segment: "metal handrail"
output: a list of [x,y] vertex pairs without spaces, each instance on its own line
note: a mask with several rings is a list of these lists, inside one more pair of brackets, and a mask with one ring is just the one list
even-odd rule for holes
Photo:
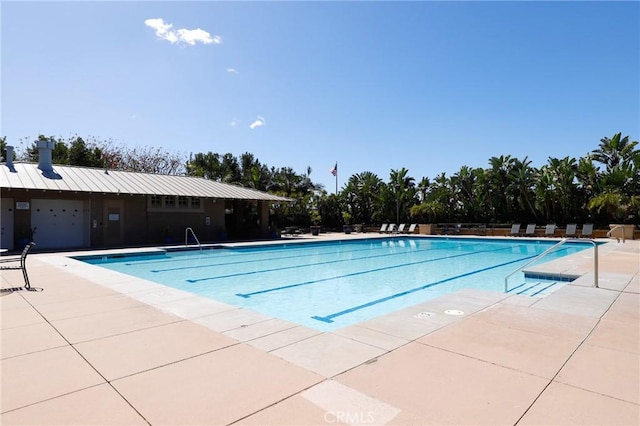
[[187,227],[185,230],[185,246],[189,247],[188,246],[188,236],[189,230],[197,243],[200,249],[200,251],[202,251],[202,247],[200,242],[199,241],[192,228],[191,227]]
[[521,266],[509,274],[505,278],[505,293],[509,292],[508,291],[508,279],[513,275],[520,271],[529,265],[535,262],[543,257],[560,246],[568,242],[586,242],[591,243],[594,247],[594,287],[598,289],[598,248],[597,244],[593,240],[589,240],[571,239],[565,238],[553,246],[543,252],[537,256],[533,259]]
[[[625,226],[623,225],[615,225],[611,230],[607,232],[606,237],[609,238],[611,237],[611,233],[615,230],[619,228],[623,229],[622,230],[622,240],[624,244],[626,242],[625,233]],[[619,243],[619,238],[618,241]]]

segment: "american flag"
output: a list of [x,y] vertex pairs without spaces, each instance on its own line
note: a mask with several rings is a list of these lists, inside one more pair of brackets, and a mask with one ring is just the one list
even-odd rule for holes
[[338,168],[337,161],[335,165],[335,166],[328,171],[334,176],[337,176]]

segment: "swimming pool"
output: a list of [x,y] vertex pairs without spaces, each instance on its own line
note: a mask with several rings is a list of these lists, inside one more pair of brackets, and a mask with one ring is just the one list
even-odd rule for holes
[[[268,315],[323,331],[331,331],[465,288],[504,291],[504,277],[553,245],[557,241],[502,239],[397,237],[358,240],[236,247],[219,247],[204,250],[170,251],[132,255],[106,256],[77,256],[79,260]],[[522,276],[514,281],[514,292],[532,295],[547,287],[561,285],[556,281],[531,283]],[[547,261],[580,251],[591,246],[587,244],[567,244],[542,259]]]

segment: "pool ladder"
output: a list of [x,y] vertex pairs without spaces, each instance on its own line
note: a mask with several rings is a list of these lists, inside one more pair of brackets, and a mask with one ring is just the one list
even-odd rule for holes
[[574,242],[589,243],[593,245],[594,249],[594,265],[593,269],[594,273],[594,287],[598,289],[598,245],[592,240],[587,240],[573,239],[565,238],[540,254],[528,262],[512,272],[505,277],[504,286],[505,293],[509,293],[508,284],[508,279],[513,275],[520,271],[529,265],[537,261],[551,252],[555,250],[562,245],[568,242]]
[[200,251],[202,251],[202,246],[196,235],[191,227],[187,227],[185,230],[185,246],[187,247],[189,246],[188,241],[189,232],[190,232],[192,236],[198,244]]

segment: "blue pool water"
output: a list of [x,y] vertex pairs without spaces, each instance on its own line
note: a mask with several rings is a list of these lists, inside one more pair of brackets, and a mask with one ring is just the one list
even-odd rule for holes
[[[227,248],[167,252],[116,257],[86,256],[76,258],[89,263],[262,313],[323,331],[334,330],[465,288],[504,291],[504,277],[553,245],[556,241],[497,239],[425,238],[397,237],[391,238]],[[589,248],[588,244],[567,244],[542,259],[547,261]],[[519,288],[528,288],[521,273],[512,283]]]

